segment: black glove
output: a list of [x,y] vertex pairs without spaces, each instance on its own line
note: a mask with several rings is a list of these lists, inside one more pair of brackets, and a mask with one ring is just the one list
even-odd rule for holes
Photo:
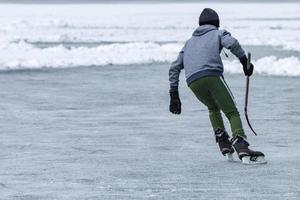
[[250,67],[251,68],[247,69],[247,62],[248,60],[245,54],[244,56],[240,58],[240,61],[243,66],[243,69],[245,76],[251,76],[253,73],[254,67],[252,63],[250,63]]
[[181,112],[181,102],[180,100],[178,91],[174,91],[170,92],[170,104],[169,108],[170,112],[172,112],[174,114],[180,114]]

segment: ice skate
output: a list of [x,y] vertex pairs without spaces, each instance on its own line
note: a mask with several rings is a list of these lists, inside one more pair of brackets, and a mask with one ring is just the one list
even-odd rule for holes
[[227,157],[227,160],[232,161],[233,161],[233,159],[232,155],[234,152],[234,150],[232,146],[232,142],[229,140],[229,136],[226,131],[219,129],[218,128],[215,132],[215,134],[216,142],[218,143],[220,150],[223,155]]
[[248,148],[249,147],[249,143],[243,138],[239,136],[238,136],[234,138],[233,137],[232,143],[234,148],[237,153],[239,158],[242,162],[244,164],[263,164],[267,163],[267,162],[263,153],[259,151],[254,151]]

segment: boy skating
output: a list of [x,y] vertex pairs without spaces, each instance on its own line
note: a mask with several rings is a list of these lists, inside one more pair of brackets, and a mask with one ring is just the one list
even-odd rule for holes
[[[194,32],[191,38],[185,44],[175,61],[171,64],[169,72],[170,90],[170,112],[177,114],[181,114],[181,104],[178,91],[179,76],[182,69],[185,69],[186,80],[188,85],[200,102],[207,106],[211,123],[215,134],[216,142],[218,143],[221,153],[231,158],[231,154],[236,151],[240,159],[247,163],[255,163],[264,162],[264,153],[257,151],[253,151],[248,148],[249,144],[246,140],[246,136],[243,129],[239,113],[235,104],[233,96],[223,77],[223,65],[220,54],[223,47],[230,50],[240,61],[243,67],[244,72],[247,77],[252,75],[254,66],[250,63],[250,68],[246,68],[248,60],[238,41],[232,37],[230,33],[225,30],[219,30],[219,18],[217,13],[213,10],[209,8],[205,8],[202,12],[199,18],[199,26]],[[224,112],[230,123],[232,134],[232,140],[226,131],[220,111]]]

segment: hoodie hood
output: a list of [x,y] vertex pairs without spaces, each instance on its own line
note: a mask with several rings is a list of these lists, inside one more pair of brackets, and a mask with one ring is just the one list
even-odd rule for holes
[[215,30],[217,30],[217,27],[213,25],[207,25],[209,24],[200,26],[194,31],[193,36],[201,36],[207,33],[208,32]]
[[220,24],[219,17],[216,11],[210,8],[205,8],[201,13],[199,17],[199,23],[200,27],[202,25],[208,24],[213,25],[217,27],[219,27]]

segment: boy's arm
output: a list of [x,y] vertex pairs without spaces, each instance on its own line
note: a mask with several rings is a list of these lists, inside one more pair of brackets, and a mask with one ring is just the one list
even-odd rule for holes
[[247,68],[247,56],[246,56],[244,51],[238,41],[238,40],[231,36],[231,35],[228,31],[224,30],[222,30],[220,31],[221,37],[220,35],[221,40],[221,44],[223,48],[224,47],[230,50],[235,56],[239,58],[240,61],[243,66],[244,74],[247,76],[251,76],[253,72],[253,69],[254,67],[252,63],[250,65],[250,69]]
[[246,55],[244,51],[240,45],[238,41],[238,40],[231,36],[231,35],[228,31],[224,30],[221,30],[221,43],[222,47],[226,47],[225,48],[230,50],[234,55],[240,59],[241,58]]
[[171,64],[169,72],[170,91],[170,101],[169,110],[174,114],[180,114],[181,112],[181,102],[179,97],[178,88],[179,78],[181,70],[184,68],[183,61],[184,47],[179,53],[179,54],[176,60]]
[[179,53],[178,57],[177,58],[173,63],[172,61],[169,71],[169,78],[170,88],[170,92],[178,91],[179,78],[181,70],[184,68],[183,61],[184,47]]

